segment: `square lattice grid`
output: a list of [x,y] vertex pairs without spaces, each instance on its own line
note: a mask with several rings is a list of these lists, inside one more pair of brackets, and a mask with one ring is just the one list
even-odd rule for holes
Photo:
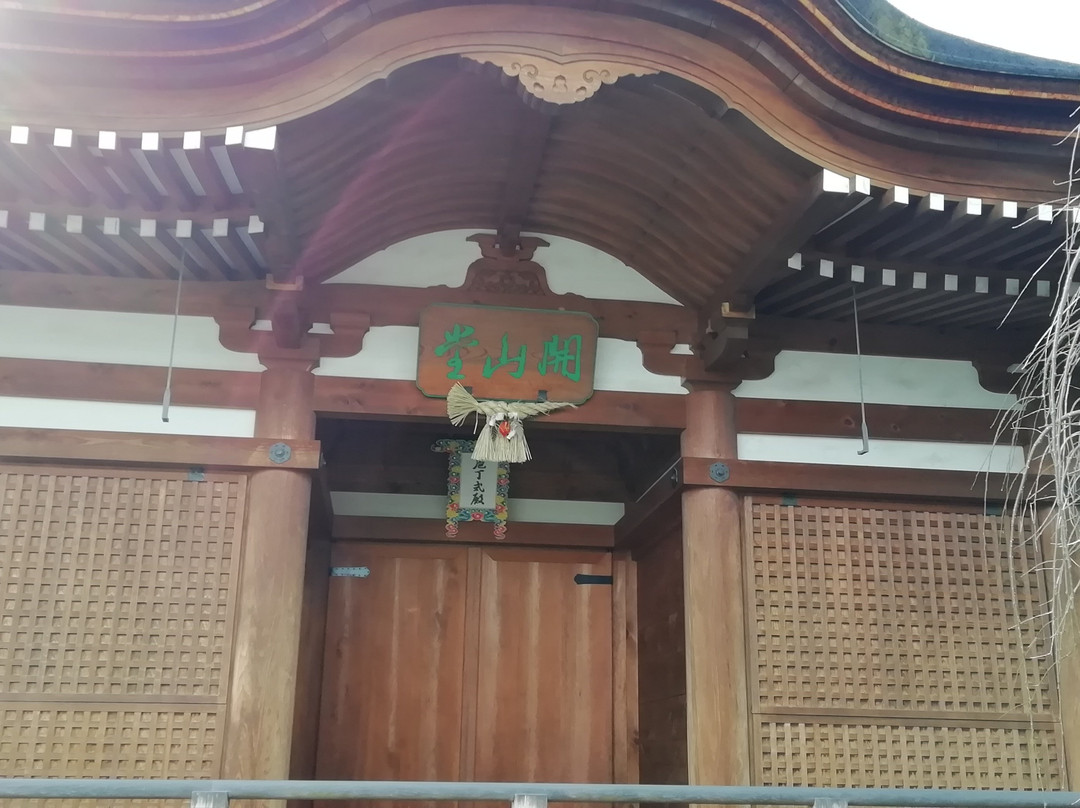
[[1054,729],[1021,724],[998,726],[976,723],[907,722],[885,723],[858,720],[822,721],[759,717],[756,721],[757,734],[761,741],[757,756],[761,785],[776,786],[898,788],[944,788],[1004,790],[1059,789],[1063,786],[1060,762],[1062,757],[1058,735]]
[[1001,519],[975,514],[864,506],[798,506],[753,502],[747,511],[749,600],[756,712],[845,713],[855,711],[965,718],[1053,720],[1056,713],[1053,682],[1046,653],[1046,599],[1036,544],[1010,545]]
[[3,699],[167,700],[218,704],[224,700],[230,654],[232,617],[237,583],[244,486],[242,476],[211,476],[199,483],[171,473],[0,467],[0,694]]

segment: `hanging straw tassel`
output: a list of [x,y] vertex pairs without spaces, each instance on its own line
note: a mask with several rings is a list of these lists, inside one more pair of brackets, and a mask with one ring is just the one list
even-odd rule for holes
[[476,415],[479,424],[480,415],[485,417],[485,423],[481,428],[472,454],[475,459],[491,462],[522,463],[532,458],[525,436],[523,420],[528,417],[542,415],[562,408],[576,406],[567,402],[516,402],[512,403],[476,400],[459,382],[447,394],[447,413],[453,425],[461,425],[471,415]]
[[482,413],[480,403],[459,383],[455,383],[447,395],[447,413],[451,421],[455,426],[459,426],[466,420],[469,415]]

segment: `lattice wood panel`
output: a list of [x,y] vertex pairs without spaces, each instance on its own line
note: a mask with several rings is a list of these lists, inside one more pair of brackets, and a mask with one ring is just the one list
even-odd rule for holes
[[1060,763],[1062,756],[1058,735],[1052,727],[1041,728],[1019,723],[1008,727],[974,722],[944,724],[936,722],[879,723],[854,719],[834,722],[761,717],[756,720],[757,735],[760,739],[757,766],[761,784],[770,786],[1006,789],[1010,790],[1059,789],[1064,786]]
[[205,702],[222,702],[227,681],[233,605],[235,600],[244,486],[243,477],[211,476],[204,482],[191,482],[179,474],[24,468],[0,469],[0,698],[90,698],[97,700],[161,698]]
[[218,777],[224,716],[223,708],[164,707],[157,704],[110,705],[51,702],[27,703],[0,706],[0,771],[11,777],[115,777],[171,779]]
[[858,711],[964,717],[1051,720],[1057,714],[1045,645],[1045,591],[1036,568],[1041,558],[1033,542],[1019,549],[1010,546],[999,519],[972,514],[867,506],[790,506],[753,501],[747,508],[748,549],[747,556],[756,706],[758,712],[844,713]]
[[[0,466],[0,770],[5,776],[203,778],[219,777],[243,521],[245,476],[208,473],[203,481],[189,481],[186,474],[148,470]],[[69,806],[99,804],[86,800],[57,802]]]

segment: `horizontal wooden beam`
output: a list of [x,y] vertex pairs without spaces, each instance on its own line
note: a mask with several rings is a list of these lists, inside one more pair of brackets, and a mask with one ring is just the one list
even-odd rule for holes
[[[683,478],[686,486],[720,486],[748,491],[779,492],[864,496],[884,496],[892,498],[938,500],[981,500],[1000,501],[1008,495],[1011,476],[1002,474],[982,474],[973,472],[845,466],[685,457],[682,462]],[[721,463],[727,467],[727,478],[719,484],[709,473],[714,463]]]
[[[414,382],[405,380],[373,380],[318,376],[315,387],[315,408],[320,415],[397,419],[402,418],[446,419],[446,402],[442,399],[429,398],[420,393]],[[597,391],[589,401],[577,408],[568,408],[546,416],[536,423],[594,428],[671,431],[681,430],[686,422],[683,395]]]
[[0,428],[0,459],[60,462],[84,462],[212,468],[274,468],[314,470],[320,467],[320,444],[316,441],[286,441],[291,453],[287,460],[276,462],[271,459],[271,447],[280,441],[264,438],[234,438],[139,434],[87,431],[11,428]]
[[[866,417],[871,438],[893,440],[992,444],[995,438],[999,413],[993,410],[897,405],[867,404]],[[739,433],[778,434],[825,437],[859,437],[861,420],[860,407],[857,403],[736,398],[736,422]]]
[[[0,395],[60,399],[71,399],[133,403],[160,403],[164,392],[166,369],[157,367],[11,358],[0,358]],[[261,373],[254,372],[229,371],[175,368],[172,377],[172,405],[251,409],[257,404]]]
[[[122,312],[172,314],[176,304],[176,283],[172,280],[66,275],[0,270],[0,302],[9,305]],[[185,285],[181,299],[181,314],[211,316],[234,309],[254,309],[268,298],[265,283],[257,281],[203,281]]]
[[[7,396],[143,403],[160,403],[164,388],[165,368],[9,358],[0,358],[0,396]],[[317,376],[315,384],[315,408],[320,415],[388,419],[446,419],[446,400],[424,397],[412,381]],[[545,422],[593,428],[674,431],[682,429],[685,419],[682,395],[598,391],[586,405],[545,416]],[[256,372],[174,369],[171,400],[174,405],[252,409],[256,405],[261,374]]]
[[177,220],[189,220],[197,225],[210,226],[215,220],[224,219],[247,225],[250,216],[256,213],[256,209],[248,203],[245,195],[231,195],[225,201],[225,207],[217,208],[202,201],[194,207],[181,206],[174,197],[166,197],[160,208],[150,209],[128,199],[124,204],[117,206],[109,204],[80,204],[74,200],[69,204],[54,201],[42,202],[24,200],[4,202],[11,220],[24,222],[31,212],[42,213],[52,219],[64,222],[68,216],[75,215],[82,217],[87,228],[93,223],[98,225],[105,218],[114,217],[126,222],[137,222],[142,219],[151,219],[157,221],[160,227],[174,227]]
[[616,546],[637,546],[647,542],[649,537],[645,534],[655,532],[658,521],[667,521],[663,518],[669,514],[670,507],[684,487],[681,459],[664,471],[650,487],[634,502],[627,504],[624,515],[615,526],[614,534]]
[[[421,310],[433,303],[453,303],[548,309],[560,308],[590,313],[599,323],[601,336],[635,341],[642,330],[671,331],[678,342],[692,343],[699,323],[695,311],[676,305],[613,300],[596,300],[576,295],[495,294],[448,287],[411,288],[350,284],[317,285],[305,293],[305,309],[315,322],[329,322],[332,314],[369,314],[371,326],[417,326]],[[170,280],[78,276],[0,270],[0,300],[3,304],[87,310],[172,314],[175,306],[176,284]],[[182,315],[226,316],[231,312],[256,312],[269,319],[276,295],[261,282],[205,282],[186,284],[181,301]]]
[[[545,443],[543,452],[538,453],[535,445],[532,462],[513,466],[512,473],[514,497],[547,500],[580,500],[622,503],[626,497],[625,485],[616,473],[605,474],[586,468],[575,468],[567,464],[557,469],[557,460],[570,460],[560,446],[555,448],[554,457],[549,456],[553,447]],[[447,468],[444,456],[439,456],[443,462],[432,464],[433,454],[428,450],[426,458],[404,457],[396,462],[385,462],[369,455],[367,462],[339,463],[335,457],[328,458],[327,477],[332,490],[388,494],[442,495],[446,493]],[[547,435],[557,434],[548,430]]]
[[[505,539],[495,539],[491,524],[465,523],[460,525],[458,535],[452,541],[458,543],[484,543],[518,545],[609,548],[614,546],[614,528],[610,526],[509,522]],[[334,516],[333,538],[339,540],[450,542],[445,533],[445,521],[433,519],[351,516]]]
[[[159,403],[164,387],[165,369],[155,367],[9,358],[0,358],[0,395],[136,403]],[[326,416],[445,419],[445,402],[422,396],[411,381],[354,379],[321,376],[316,378],[316,409]],[[990,410],[867,404],[867,418],[872,437],[879,439],[976,443],[993,443],[997,413]],[[782,434],[833,437],[859,436],[859,407],[853,403],[738,398],[736,405],[737,429],[743,433]],[[633,429],[681,430],[685,421],[683,396],[674,395],[600,391],[583,407],[546,416],[546,422]],[[260,374],[253,372],[206,370],[177,368],[173,372],[172,401],[175,405],[251,409],[257,404]]]
[[[993,330],[876,324],[860,324],[861,352],[866,355],[970,361],[995,360],[1006,366],[1021,360],[1035,343],[1041,332],[1033,329],[1003,329]],[[760,316],[749,323],[750,351],[757,344],[788,350],[850,354],[856,354],[855,333],[851,321],[844,322],[811,320],[773,316]]]

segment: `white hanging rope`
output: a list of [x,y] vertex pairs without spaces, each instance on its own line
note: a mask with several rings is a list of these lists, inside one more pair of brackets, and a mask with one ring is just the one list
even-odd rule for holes
[[166,382],[163,396],[161,417],[163,422],[169,423],[169,410],[171,402],[171,385],[173,373],[176,343],[179,319],[181,294],[186,255],[186,245],[182,250],[176,290],[173,324],[170,349],[168,361]]
[[868,453],[870,448],[866,415],[860,333],[859,326],[856,289],[852,286],[852,298],[854,318],[858,379],[860,406],[862,448],[856,453],[861,456]]

